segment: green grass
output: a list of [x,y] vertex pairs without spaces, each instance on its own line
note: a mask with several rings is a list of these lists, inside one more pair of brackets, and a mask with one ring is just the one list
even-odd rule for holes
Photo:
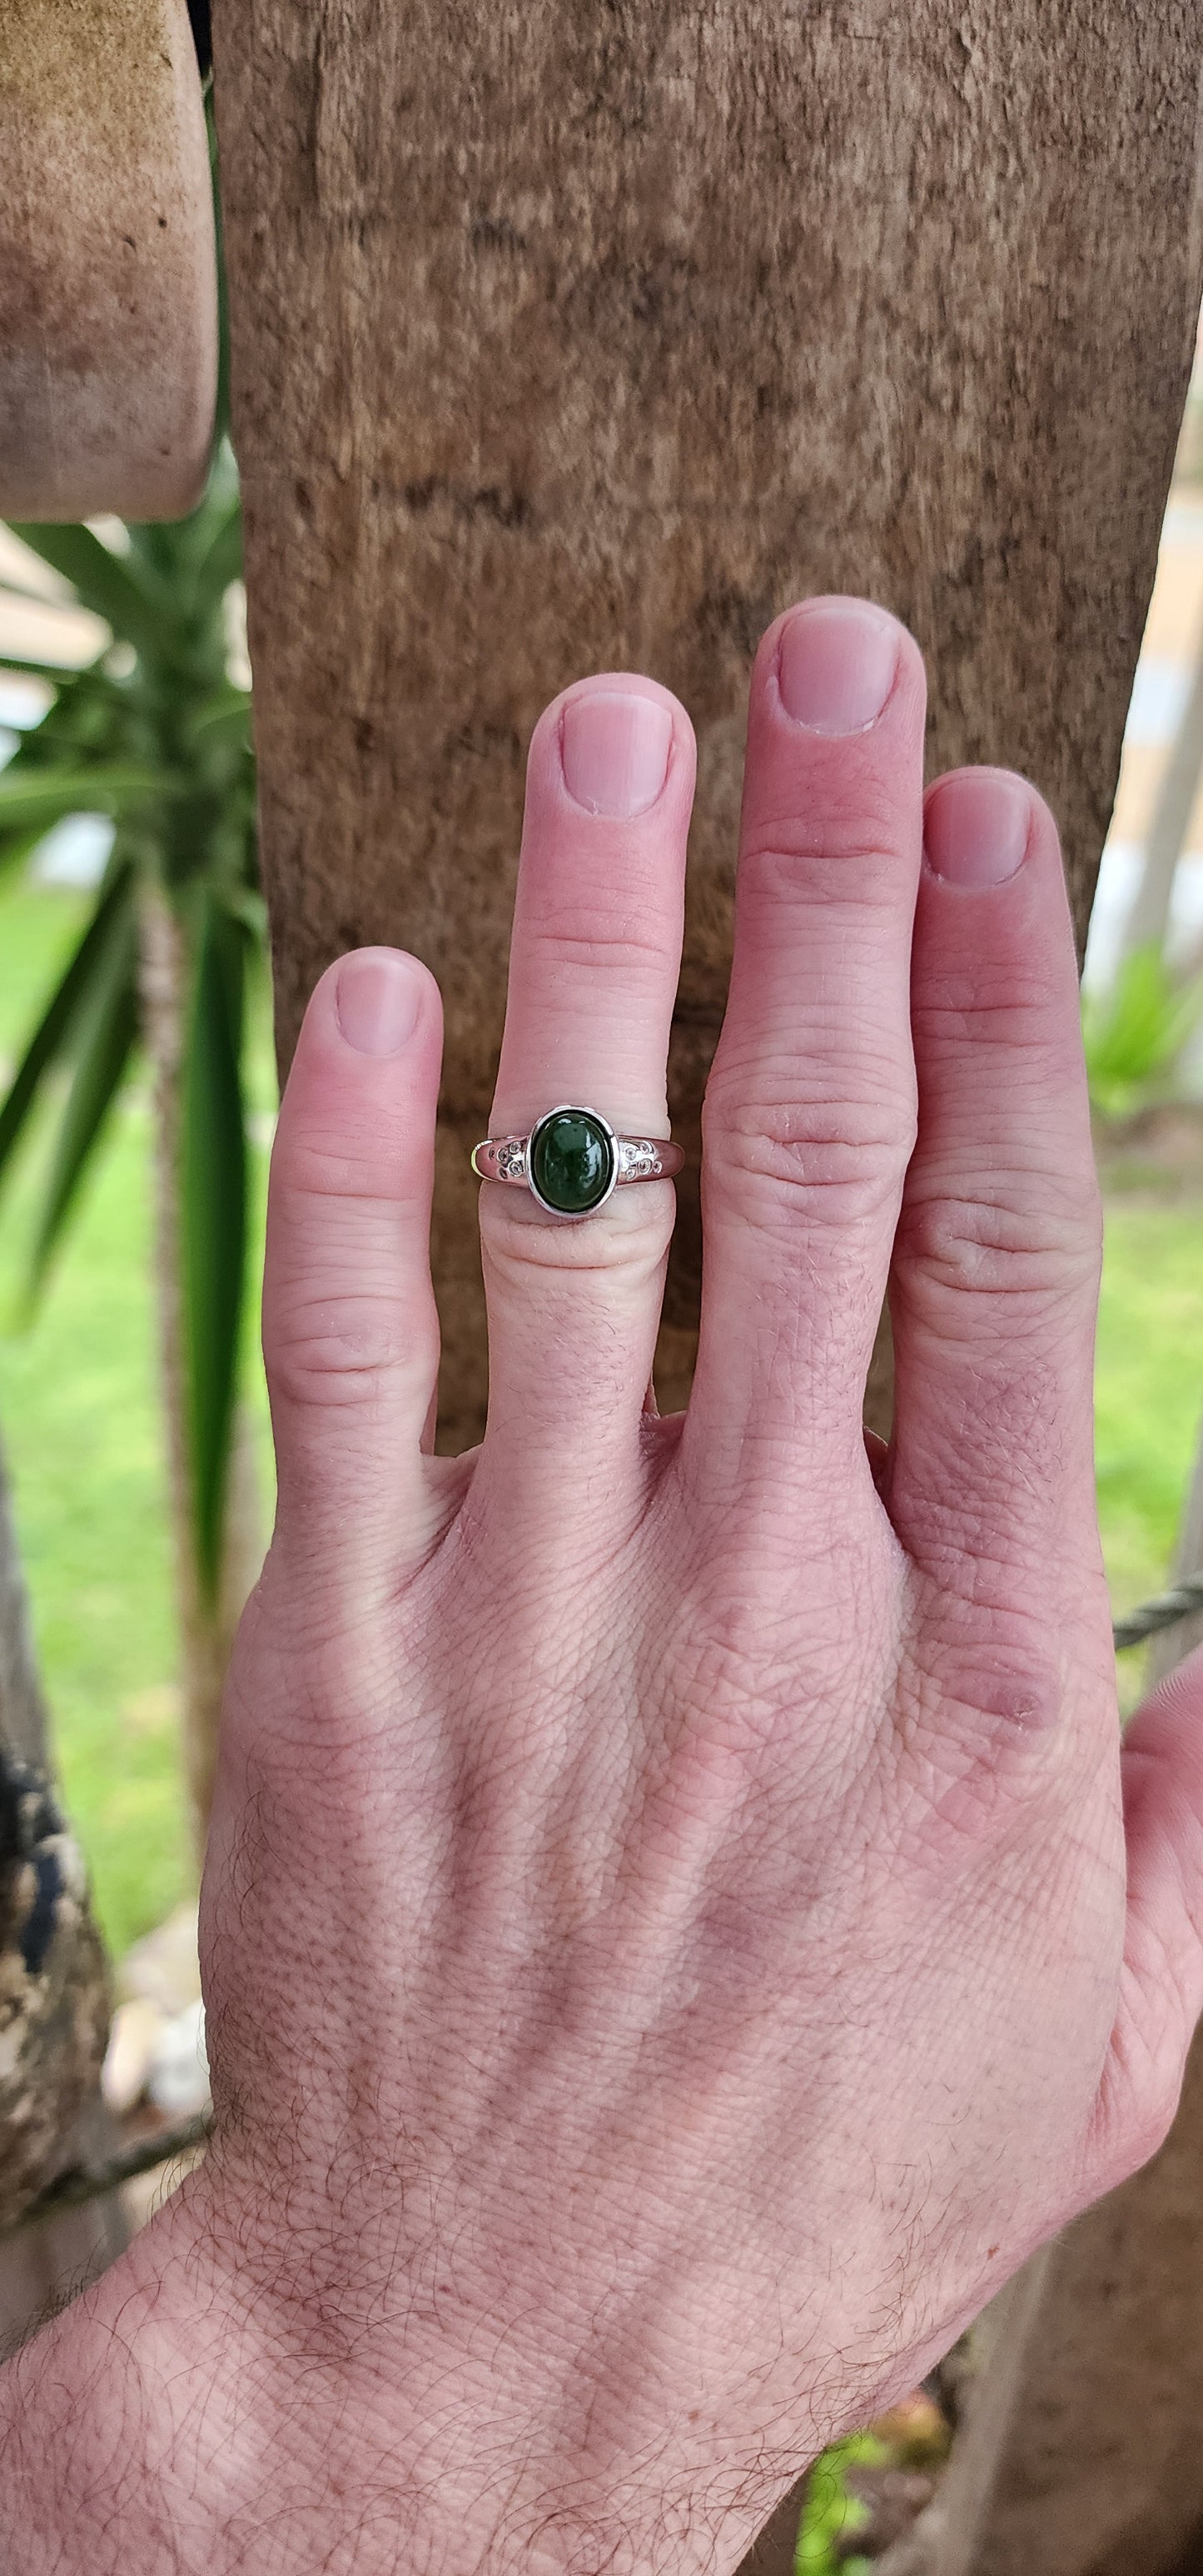
[[[101,1919],[116,1952],[163,1915],[191,1883],[173,1712],[175,1653],[149,1278],[149,1129],[144,1083],[132,1084],[72,1228],[40,1314],[28,1333],[10,1332],[37,1147],[25,1166],[15,1196],[0,1203],[0,1424],[14,1480],[18,1522],[68,1804],[90,1859]],[[1163,1581],[1203,1404],[1203,1201],[1160,1205],[1147,1197],[1111,1198],[1099,1342],[1098,1443],[1100,1504],[1108,1569],[1117,1607],[1126,1607]],[[83,911],[77,896],[21,888],[0,903],[0,1054],[14,1055],[38,994],[76,931]],[[270,1089],[265,1035],[257,1050],[256,1096],[266,1102]],[[253,1399],[263,1420],[262,1374],[251,1371]],[[1138,1658],[1124,1659],[1134,1688]]]

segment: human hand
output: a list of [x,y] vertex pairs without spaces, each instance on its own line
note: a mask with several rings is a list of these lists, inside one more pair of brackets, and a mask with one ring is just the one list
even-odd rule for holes
[[[197,2485],[222,2495],[238,2567],[392,2568],[443,2571],[730,2569],[806,2456],[915,2380],[1033,2245],[1151,2152],[1170,2118],[1203,1982],[1197,1925],[1203,1869],[1203,1677],[1191,1667],[1130,1733],[1126,1858],[1113,1656],[1094,1510],[1090,1385],[1099,1234],[1071,939],[1054,825],[1036,794],[1004,772],[958,773],[922,799],[923,671],[914,642],[879,610],[812,601],[770,630],[753,676],[733,983],[704,1122],[705,1287],[697,1374],[688,1416],[662,1422],[645,1405],[673,1202],[666,1182],[622,1191],[591,1221],[556,1223],[518,1191],[482,1190],[492,1385],[485,1443],[463,1460],[428,1455],[438,1338],[426,1253],[439,1047],[437,992],[415,961],[364,950],[322,978],[302,1032],[275,1143],[263,1327],[281,1476],[277,1535],[232,1670],[202,1922],[217,2132],[208,2163],[159,2222],[159,2255],[208,2321],[207,2404],[179,2412]],[[611,677],[569,689],[534,735],[495,1132],[520,1131],[560,1099],[594,1102],[620,1131],[661,1133],[694,754],[683,711],[650,681]],[[888,1452],[861,1433],[865,1372],[890,1262],[897,1420]],[[142,2329],[184,2363],[178,2291]]]

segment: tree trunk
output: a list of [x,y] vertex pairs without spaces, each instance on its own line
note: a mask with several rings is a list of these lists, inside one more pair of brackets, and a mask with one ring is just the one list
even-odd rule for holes
[[229,1468],[221,1579],[216,1603],[202,1580],[195,1543],[183,1342],[182,1233],[179,1189],[182,1056],[186,1009],[185,958],[179,925],[167,902],[149,886],[143,896],[141,926],[141,986],[144,1034],[154,1082],[155,1284],[182,1685],[182,1746],[196,1861],[201,1866],[211,1807],[224,1680],[236,1627],[263,1560],[252,1439],[245,1415],[236,1415]]
[[[417,949],[440,975],[449,1021],[434,1243],[445,1338],[442,1445],[474,1439],[484,1418],[485,1356],[469,1145],[485,1128],[498,1042],[526,742],[541,704],[572,675],[609,665],[649,669],[682,695],[700,735],[687,949],[671,1052],[673,1123],[696,1158],[699,1100],[725,994],[747,670],[759,630],[792,595],[830,585],[874,592],[911,622],[929,657],[932,765],[995,759],[1026,767],[1060,814],[1080,935],[1108,816],[1189,368],[1200,286],[1196,151],[1200,32],[1188,0],[843,1],[781,12],[747,0],[632,0],[582,11],[563,0],[413,0],[216,0],[216,77],[263,826],[283,1064],[316,974],[351,942],[389,939]],[[696,1185],[684,1181],[659,1359],[663,1402],[681,1401],[689,1379],[700,1275]]]
[[1203,771],[1203,633],[1196,648],[1190,689],[1159,791],[1143,857],[1142,872],[1124,930],[1122,955],[1123,959],[1150,945],[1162,951],[1168,930],[1176,869],[1184,847]]
[[53,2219],[37,2231],[37,2245],[3,2241],[28,2205],[79,2153],[81,2128],[104,2123],[97,2090],[108,2025],[109,2001],[103,1950],[89,1909],[82,1858],[60,1815],[49,1774],[46,1711],[38,1680],[4,1467],[0,1457],[0,2349],[7,2348],[35,2323],[47,2299],[110,2258],[126,2239],[118,2204],[111,2199],[73,2224]]
[[5,0],[0,13],[0,506],[0,517],[75,521],[106,511],[134,520],[177,516],[193,507],[204,485],[213,430],[218,350],[213,231],[206,129],[196,58],[184,0],[87,0],[88,6],[63,6],[63,0]]

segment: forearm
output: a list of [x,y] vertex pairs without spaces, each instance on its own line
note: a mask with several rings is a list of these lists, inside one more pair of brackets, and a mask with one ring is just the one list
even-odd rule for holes
[[204,2568],[216,2576],[238,2563],[233,2538],[270,2450],[271,2379],[255,2366],[245,2333],[238,2325],[213,2248],[173,2205],[113,2268],[29,2343],[0,2375],[0,2454],[4,2463],[5,2564],[11,2576],[142,2576],[152,2570]]
[[[503,2355],[487,2391],[477,2365],[454,2347],[408,2359],[394,2345],[385,2367],[351,2335],[341,2358],[329,2333],[280,2332],[280,2318],[238,2283],[236,2245],[185,2203],[174,2203],[121,2261],[0,2371],[0,2424],[6,2576],[235,2576],[503,2576],[560,2576],[567,2566],[638,2576],[657,2566],[661,2509],[652,2488],[614,2462],[615,2492],[553,2457],[546,2423],[524,2422],[524,2391],[507,2383]],[[678,2545],[665,2563],[693,2565]]]

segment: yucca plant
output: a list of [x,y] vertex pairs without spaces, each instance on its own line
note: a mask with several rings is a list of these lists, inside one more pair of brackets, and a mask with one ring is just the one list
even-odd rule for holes
[[112,640],[88,667],[68,674],[0,652],[0,666],[48,684],[51,702],[0,774],[0,868],[15,868],[59,819],[84,811],[112,816],[115,838],[87,925],[56,988],[47,996],[0,1111],[0,1185],[40,1102],[56,1122],[30,1253],[27,1291],[36,1300],[134,1052],[143,1049],[153,1070],[157,1189],[157,1293],[182,1641],[185,1763],[200,1836],[207,1816],[219,1700],[229,1641],[246,1586],[250,1546],[232,1499],[240,1328],[245,1287],[248,1183],[243,1086],[243,1033],[248,972],[262,949],[263,919],[257,885],[249,696],[229,670],[229,594],[241,571],[240,512],[234,458],[223,440],[199,508],[176,524],[145,527],[18,525],[12,532],[70,584],[78,601],[105,621]]

